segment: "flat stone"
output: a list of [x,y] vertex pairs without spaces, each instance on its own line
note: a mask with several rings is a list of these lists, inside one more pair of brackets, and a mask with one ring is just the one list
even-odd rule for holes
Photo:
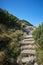
[[22,53],[26,53],[31,54],[35,54],[37,52],[34,50],[24,50],[20,52]]
[[37,46],[33,45],[25,45],[20,47],[22,48],[20,49],[27,49],[32,48],[33,49]]
[[24,57],[22,58],[22,62],[25,63],[31,61],[32,63],[35,59],[36,61],[36,56],[32,56],[28,57]]
[[34,64],[34,65],[38,65],[36,61]]

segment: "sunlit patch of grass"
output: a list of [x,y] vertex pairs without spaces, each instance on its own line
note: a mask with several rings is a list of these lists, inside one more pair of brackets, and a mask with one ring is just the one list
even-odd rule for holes
[[3,62],[5,55],[5,51],[0,51],[0,62]]

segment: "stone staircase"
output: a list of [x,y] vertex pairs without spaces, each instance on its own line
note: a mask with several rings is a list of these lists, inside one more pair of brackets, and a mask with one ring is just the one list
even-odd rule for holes
[[[32,64],[33,65],[38,65],[36,61],[36,58],[37,60],[35,53],[36,55],[36,49],[35,51],[36,46],[34,42],[34,40],[32,36],[32,33],[34,29],[32,31],[30,30],[29,34],[25,33],[24,34],[24,38],[21,42],[21,54],[24,54],[24,58],[23,56],[21,60],[22,64],[22,65],[26,65],[26,63],[31,62]],[[26,53],[26,57],[25,55]],[[29,28],[30,28],[30,27],[29,26]]]

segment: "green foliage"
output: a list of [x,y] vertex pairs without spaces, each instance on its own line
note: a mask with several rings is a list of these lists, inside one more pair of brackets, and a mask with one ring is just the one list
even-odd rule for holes
[[33,36],[36,42],[36,44],[37,42],[42,50],[43,48],[43,22],[40,26],[39,24],[39,28],[38,26],[34,32],[33,31]]
[[33,65],[31,64],[33,63],[29,62],[25,65]]
[[[12,39],[11,43],[8,45],[9,49],[9,53],[8,56],[12,57],[17,58],[17,57],[20,53],[20,43],[18,42],[22,39],[21,35],[22,37],[23,32],[19,30],[16,31],[12,33],[14,34],[10,34],[10,36]],[[12,43],[12,41],[13,41],[13,42]]]
[[37,60],[39,64],[40,65],[42,64],[43,65],[43,21],[42,24],[38,26],[34,32],[33,31],[33,36],[35,40],[36,44],[38,48],[37,49],[37,56],[38,60]]
[[20,53],[20,43],[19,42],[22,38],[23,33],[21,27],[21,25],[19,19],[11,14],[8,13],[8,11],[0,9],[0,17],[1,15],[0,20],[0,65],[2,65],[6,63],[9,64],[9,63],[14,64],[14,59],[17,58]]
[[10,27],[14,28],[15,26],[16,29],[20,29],[21,27],[21,25],[19,19],[15,16],[11,14],[7,13],[9,12],[0,8],[0,17],[1,15],[0,19],[0,23],[1,23],[5,25],[7,25],[7,27],[12,28]]
[[0,50],[6,49],[8,44],[11,39],[6,35],[8,34],[4,35],[6,34],[2,34],[1,36],[0,34]]
[[43,65],[43,54],[43,50],[39,49],[37,51],[37,57],[38,59],[37,60],[39,65],[41,65],[42,64]]
[[25,20],[21,20],[21,24],[24,25],[34,26],[32,24]]
[[[20,51],[20,45],[19,40],[21,40],[21,37],[23,33],[22,34],[22,30],[21,33],[19,29],[19,32],[18,30],[16,31],[9,34],[6,33],[5,35],[4,33],[0,35],[0,51],[1,51],[6,50],[4,59],[6,59],[7,62],[7,59],[11,58],[15,59],[13,58],[17,58],[20,53],[21,49]],[[3,55],[2,58],[3,60]],[[18,34],[17,32],[18,31]],[[1,53],[2,52],[0,52],[0,53]],[[7,54],[6,55],[6,53],[7,53]],[[9,61],[9,60],[8,59],[8,61]],[[4,62],[5,62],[6,61],[4,61]]]

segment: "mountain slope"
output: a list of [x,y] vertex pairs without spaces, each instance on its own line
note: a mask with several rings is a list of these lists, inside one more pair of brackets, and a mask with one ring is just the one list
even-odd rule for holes
[[[15,16],[11,14],[7,11],[0,8],[0,65],[10,65],[8,64],[13,65],[14,65],[15,62],[17,58],[20,53],[21,49],[20,51],[20,45],[19,41],[22,39],[23,35],[23,33],[22,24],[23,23],[25,22],[26,24],[24,25],[29,24],[25,21],[22,20],[22,22],[22,23],[20,22],[21,20],[20,20]],[[31,25],[30,23],[29,25]],[[17,65],[17,63],[15,64]]]

